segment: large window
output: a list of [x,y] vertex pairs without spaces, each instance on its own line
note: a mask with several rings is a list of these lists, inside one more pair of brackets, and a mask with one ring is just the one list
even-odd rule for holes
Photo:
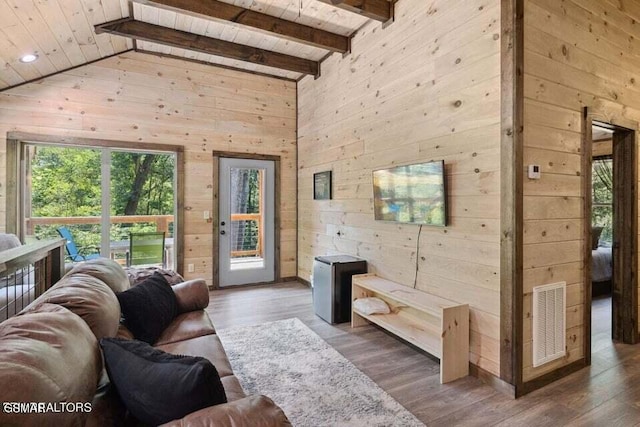
[[611,246],[613,239],[613,159],[597,159],[593,161],[592,170],[592,225],[595,227],[602,227],[603,229],[600,239],[600,244],[606,246]]
[[29,240],[58,237],[65,231],[69,233],[81,255],[78,259],[95,254],[113,258],[122,264],[127,264],[130,233],[143,233],[158,232],[165,233],[166,266],[173,266],[173,240],[176,200],[176,155],[172,153],[133,151],[104,148],[84,148],[38,144],[25,144],[25,168],[23,188],[23,227],[25,239]]

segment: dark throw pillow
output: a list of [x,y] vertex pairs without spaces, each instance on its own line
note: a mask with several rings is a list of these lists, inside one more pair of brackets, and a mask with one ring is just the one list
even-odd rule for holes
[[176,295],[163,275],[157,272],[139,284],[117,295],[125,325],[132,333],[136,339],[149,343],[154,344],[166,328],[178,314]]
[[599,246],[599,241],[601,234],[603,230],[603,227],[592,227],[592,250],[597,250]]
[[100,342],[103,352],[108,375],[124,404],[132,415],[143,423],[156,426],[180,418],[203,408],[228,402],[217,370],[207,358],[173,355],[154,348],[142,341],[113,338],[104,338]]

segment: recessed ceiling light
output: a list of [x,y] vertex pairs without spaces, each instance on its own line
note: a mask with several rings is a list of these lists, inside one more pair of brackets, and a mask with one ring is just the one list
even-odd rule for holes
[[27,54],[20,58],[20,62],[25,63],[30,63],[36,61],[38,58],[38,56],[34,54]]

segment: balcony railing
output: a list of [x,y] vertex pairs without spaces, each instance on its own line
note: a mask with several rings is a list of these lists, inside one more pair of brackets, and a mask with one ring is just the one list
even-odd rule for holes
[[255,222],[256,226],[257,242],[254,249],[241,249],[231,250],[231,257],[234,258],[255,256],[256,257],[263,257],[263,231],[261,222],[262,218],[262,214],[259,213],[255,214],[231,214],[231,223],[244,221],[245,222]]
[[[25,219],[26,225],[27,235],[33,235],[35,226],[40,225],[68,225],[91,224],[101,224],[102,217],[92,216],[78,216],[76,217],[33,217]],[[158,232],[169,233],[169,224],[174,221],[174,215],[132,215],[128,216],[110,216],[110,224],[116,224],[151,223],[155,224]]]
[[4,251],[0,253],[0,321],[5,320],[15,315],[32,302],[59,280],[64,275],[64,239],[52,239],[40,241]]
[[[232,214],[231,219],[232,223],[245,222],[255,222],[256,227],[251,229],[255,230],[256,238],[256,242],[255,247],[246,248],[242,247],[231,250],[231,258],[248,257],[254,256],[256,257],[263,257],[263,237],[264,231],[262,225],[262,214],[257,213],[255,214]],[[36,226],[57,225],[75,225],[100,224],[103,218],[95,216],[78,216],[76,217],[33,217],[25,219],[26,234],[33,237]],[[157,231],[162,232],[169,233],[169,226],[174,220],[174,215],[132,215],[128,216],[110,216],[110,224],[125,224],[148,223],[155,224]]]

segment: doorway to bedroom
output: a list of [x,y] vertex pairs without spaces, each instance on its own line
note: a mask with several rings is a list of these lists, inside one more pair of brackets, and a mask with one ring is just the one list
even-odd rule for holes
[[590,349],[594,356],[612,347],[614,341],[633,344],[638,340],[637,315],[638,310],[637,287],[637,241],[638,227],[636,146],[635,131],[594,120],[590,124],[588,156],[590,165],[584,169],[588,174],[588,195],[585,199],[585,209],[587,244],[585,251],[585,315],[590,317]]

